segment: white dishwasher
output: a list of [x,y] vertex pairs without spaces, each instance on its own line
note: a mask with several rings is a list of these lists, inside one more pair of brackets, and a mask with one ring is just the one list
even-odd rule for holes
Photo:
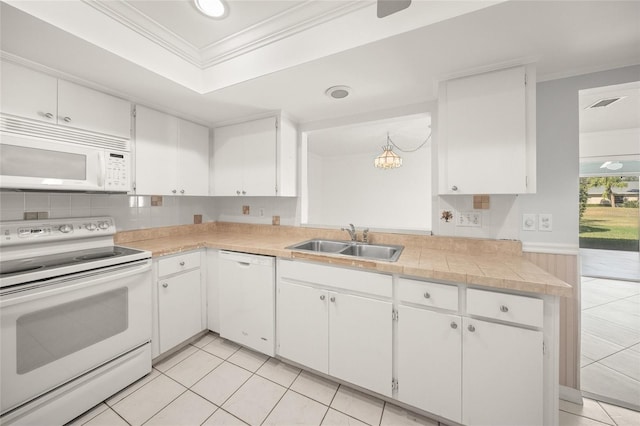
[[226,251],[221,251],[219,255],[219,294],[220,336],[270,356],[275,356],[275,274],[273,257]]

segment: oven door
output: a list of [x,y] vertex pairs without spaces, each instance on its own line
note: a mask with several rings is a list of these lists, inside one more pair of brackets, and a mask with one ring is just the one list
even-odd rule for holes
[[152,280],[151,259],[29,284],[17,290],[10,288],[0,293],[1,353],[1,412],[4,413],[97,367],[151,340],[151,286]]
[[33,137],[28,137],[3,133],[0,142],[0,187],[10,189],[53,190],[86,191],[104,191],[105,185],[105,154],[104,149],[76,144],[67,143]]

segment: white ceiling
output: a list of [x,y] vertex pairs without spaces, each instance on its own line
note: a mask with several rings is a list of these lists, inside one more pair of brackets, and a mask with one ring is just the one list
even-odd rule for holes
[[[433,1],[414,1],[409,9],[380,21],[387,26],[377,39],[368,33],[380,22],[363,20],[351,31],[310,33],[376,8],[367,3],[313,1],[289,2],[263,1],[254,3],[229,0],[237,26],[218,25],[221,21],[203,21],[188,2],[138,1],[114,2],[65,2],[53,0],[46,2],[11,2],[24,9],[35,8],[34,3],[44,3],[55,26],[4,3],[0,7],[2,57],[44,65],[60,75],[181,116],[211,125],[233,121],[277,110],[286,111],[303,124],[426,102],[437,98],[437,81],[450,77],[516,63],[536,62],[539,81],[640,63],[640,1],[508,1],[470,12],[479,2]],[[129,27],[110,27],[109,40],[84,39],[59,28],[65,26],[80,34],[87,24],[72,13],[62,14],[60,9],[90,5],[99,16],[118,12],[119,22],[139,16],[137,36],[148,30],[146,48],[136,47],[125,54],[118,51],[117,42],[126,39],[130,46],[137,46]],[[183,59],[191,49],[214,55],[199,58],[204,61],[220,58],[222,41],[243,39],[241,52],[232,59],[206,69],[226,69],[225,76],[237,74],[237,84],[220,83],[216,90],[203,94],[189,86],[215,74],[197,74]],[[261,30],[277,28],[274,23],[289,22],[287,41],[307,35],[306,47],[274,43],[251,50],[247,48]],[[353,94],[345,100],[334,100],[323,95],[327,87],[341,84],[352,86]],[[315,22],[304,31],[294,33],[293,15],[298,19],[308,15]],[[151,55],[156,49],[173,53],[161,60]],[[350,10],[330,15],[331,7],[350,5]],[[416,26],[416,16],[421,16],[423,27]],[[427,21],[427,5],[434,18]],[[202,30],[213,23],[216,31]],[[328,22],[321,22],[320,16],[327,16]],[[324,12],[312,8],[323,6]]]
[[[603,87],[580,91],[579,98],[580,124],[580,133],[595,132],[602,132],[614,130],[631,129],[636,129],[640,128],[640,74],[637,82]],[[618,101],[611,104],[605,107],[593,108],[587,108],[600,100],[605,99],[616,98],[617,97],[623,98]],[[640,140],[636,149],[640,152]]]

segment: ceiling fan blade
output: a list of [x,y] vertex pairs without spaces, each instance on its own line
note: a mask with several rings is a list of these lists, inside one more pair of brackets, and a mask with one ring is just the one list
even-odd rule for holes
[[382,18],[388,16],[397,12],[405,9],[409,7],[411,3],[411,0],[377,0],[377,17]]

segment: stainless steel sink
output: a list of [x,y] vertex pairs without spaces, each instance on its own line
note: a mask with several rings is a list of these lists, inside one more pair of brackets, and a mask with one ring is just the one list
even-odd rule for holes
[[396,245],[378,245],[355,242],[314,239],[306,241],[287,247],[287,249],[301,251],[320,253],[329,253],[344,256],[395,262],[401,254],[404,246]]
[[292,246],[287,247],[287,249],[296,250],[317,252],[332,253],[336,253],[348,247],[350,243],[341,241],[325,240],[315,239],[302,242]]

